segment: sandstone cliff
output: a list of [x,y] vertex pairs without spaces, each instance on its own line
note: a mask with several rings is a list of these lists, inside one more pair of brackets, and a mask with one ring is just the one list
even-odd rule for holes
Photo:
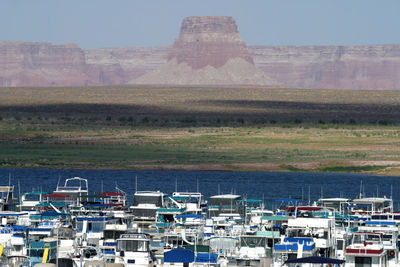
[[265,85],[269,86],[278,84],[275,80],[269,77],[264,73],[256,68],[244,42],[240,37],[235,21],[232,17],[223,17],[208,16],[204,17],[188,17],[183,20],[179,37],[174,43],[168,55],[168,61],[153,71],[145,74],[137,79],[131,81],[132,84],[183,85],[205,85],[209,86],[216,85]]
[[119,78],[123,71],[119,64],[113,66],[107,65],[97,66],[87,64],[84,51],[75,44],[58,45],[54,45],[50,43],[36,42],[0,42],[0,86],[81,86],[92,85],[113,84],[124,81]]
[[337,89],[378,89],[400,90],[400,45],[372,45],[370,46],[259,46],[249,47],[250,53],[253,57],[257,66],[264,71],[269,74],[286,87],[296,88]]

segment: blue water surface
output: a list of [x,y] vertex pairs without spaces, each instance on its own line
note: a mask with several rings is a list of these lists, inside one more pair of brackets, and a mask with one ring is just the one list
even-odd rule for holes
[[359,197],[361,191],[366,197],[375,197],[392,196],[395,203],[395,209],[397,209],[400,201],[400,177],[395,177],[359,174],[274,172],[240,172],[218,171],[142,171],[120,170],[76,170],[20,169],[2,168],[0,172],[0,185],[8,185],[9,181],[15,188],[16,194],[35,190],[39,190],[51,192],[55,190],[58,182],[62,185],[66,178],[79,176],[88,180],[90,194],[104,191],[114,191],[116,185],[127,193],[131,203],[136,186],[137,179],[137,190],[159,190],[170,195],[177,187],[177,191],[201,191],[206,198],[219,193],[236,193],[251,198],[264,199],[267,208],[275,208],[280,204],[275,200],[285,198],[296,198],[303,199],[306,204],[322,197],[337,197],[354,198]]

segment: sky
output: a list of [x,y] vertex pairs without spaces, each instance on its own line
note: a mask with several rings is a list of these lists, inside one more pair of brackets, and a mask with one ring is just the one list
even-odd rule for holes
[[189,16],[206,16],[217,15],[234,17],[238,26],[241,37],[249,45],[359,45],[382,44],[400,44],[400,0],[197,0],[64,0],[0,0],[0,41],[23,41],[50,42],[55,44],[74,43],[85,49],[94,48],[141,46],[170,46],[178,36],[182,19]]

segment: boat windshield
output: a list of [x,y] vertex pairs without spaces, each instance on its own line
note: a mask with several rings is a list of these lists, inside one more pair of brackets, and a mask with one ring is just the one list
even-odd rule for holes
[[139,252],[148,252],[149,250],[149,241],[143,240],[118,240],[118,245],[117,250],[120,251]]
[[241,246],[244,247],[248,247],[252,248],[257,247],[265,247],[266,243],[266,238],[262,237],[250,236],[242,236],[241,239]]
[[24,198],[25,201],[40,201],[41,199],[40,200],[40,195],[38,194],[26,194]]

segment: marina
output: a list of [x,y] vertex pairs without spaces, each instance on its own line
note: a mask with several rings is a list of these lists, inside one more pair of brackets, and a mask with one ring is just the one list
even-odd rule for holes
[[[50,170],[29,170],[2,169],[6,183],[2,185],[0,246],[1,266],[132,266],[314,266],[318,264],[349,266],[399,266],[399,235],[400,215],[398,211],[398,181],[392,177],[338,174],[202,172],[153,172]],[[45,184],[40,182],[42,178],[31,178],[36,174],[58,177]],[[333,182],[340,185],[340,191],[323,184],[318,185],[318,181]],[[296,192],[289,189],[288,179],[301,186]],[[266,183],[276,184],[272,190],[259,188]],[[354,183],[353,188],[340,183],[342,178]],[[41,187],[33,186],[29,192],[25,179]],[[102,175],[114,175],[115,179],[97,179]],[[70,173],[78,173],[83,177],[71,176],[63,178]],[[213,189],[209,184],[207,190],[200,190],[212,180]],[[163,185],[161,176],[167,176],[169,180]],[[229,180],[231,190],[223,192]],[[307,179],[314,180],[313,187],[307,184]],[[151,175],[157,183],[146,177]],[[378,186],[383,181],[387,186]],[[84,172],[90,178],[83,178]],[[21,175],[29,172],[28,177]],[[241,179],[247,179],[243,185]],[[373,181],[374,187],[368,186]],[[335,191],[336,196],[330,190]]]

